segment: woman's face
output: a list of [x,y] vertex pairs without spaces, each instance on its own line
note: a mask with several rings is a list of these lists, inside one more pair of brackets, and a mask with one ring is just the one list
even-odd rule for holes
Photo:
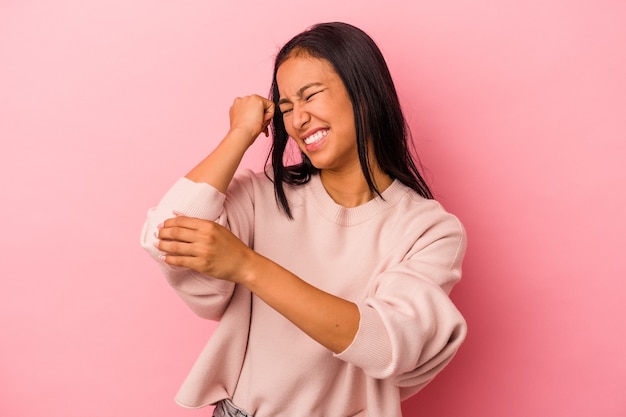
[[280,65],[276,75],[279,94],[279,108],[282,113],[286,131],[317,169],[339,171],[356,168],[360,170],[353,110],[345,85],[328,61],[304,55],[297,55],[289,58]]

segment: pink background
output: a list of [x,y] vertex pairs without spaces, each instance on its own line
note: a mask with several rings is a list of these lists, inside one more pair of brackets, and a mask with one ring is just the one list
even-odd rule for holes
[[[452,296],[469,321],[470,335],[455,360],[428,388],[404,404],[405,415],[437,417],[626,416],[626,312],[625,221],[626,197],[626,3],[622,0],[497,0],[384,1],[248,2],[124,0],[0,1],[0,259],[0,415],[32,417],[207,416],[209,410],[191,411],[176,407],[172,398],[214,325],[197,318],[181,303],[137,243],[145,212],[173,182],[215,145],[228,128],[227,109],[235,96],[269,91],[272,60],[278,46],[312,23],[340,19],[358,25],[372,35],[386,55],[425,166],[438,198],[464,221],[470,238],[464,277]],[[269,142],[261,139],[244,162],[249,167],[261,167]]]

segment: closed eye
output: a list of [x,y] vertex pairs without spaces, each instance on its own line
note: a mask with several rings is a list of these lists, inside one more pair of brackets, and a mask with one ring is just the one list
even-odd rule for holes
[[318,90],[320,91],[316,91],[310,94],[305,97],[305,101],[309,101],[316,95],[320,93],[325,90]]
[[[285,115],[289,113],[293,110],[293,106],[289,107],[280,107],[281,103],[286,105],[291,104],[288,99],[283,99],[279,101],[279,109],[282,114]],[[312,100],[313,97],[322,92],[326,90],[324,87],[323,89],[315,91],[310,94],[306,95],[302,95],[301,91],[299,94],[300,96],[300,100],[304,100],[304,102],[308,102]],[[311,86],[307,86],[305,89],[311,88]]]

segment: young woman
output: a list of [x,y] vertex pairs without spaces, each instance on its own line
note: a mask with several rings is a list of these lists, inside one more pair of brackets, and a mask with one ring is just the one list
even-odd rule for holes
[[[230,130],[217,147],[164,195],[159,205],[150,210],[142,233],[142,245],[159,261],[170,284],[197,315],[220,322],[176,398],[185,407],[216,405],[214,416],[297,416],[320,417],[357,416],[388,417],[401,416],[400,402],[420,390],[450,361],[465,337],[466,323],[447,295],[460,278],[466,238],[461,223],[434,201],[409,152],[407,129],[390,73],[377,46],[362,30],[341,22],[316,25],[289,41],[277,54],[270,100],[256,95],[236,99],[230,110]],[[262,173],[236,172],[243,155],[258,136],[272,128],[271,162]],[[291,139],[300,148],[301,162],[286,166],[286,147]]]

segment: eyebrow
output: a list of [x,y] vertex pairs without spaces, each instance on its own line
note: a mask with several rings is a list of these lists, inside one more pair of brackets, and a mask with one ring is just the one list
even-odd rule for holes
[[[314,82],[305,85],[299,89],[296,93],[297,98],[302,98],[304,91],[312,87],[320,86],[323,84],[319,82]],[[283,98],[278,101],[278,105],[280,106],[282,104],[290,103],[289,99],[285,98]]]

